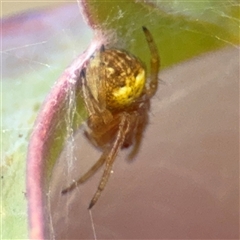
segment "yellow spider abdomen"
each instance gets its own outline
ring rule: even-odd
[[[142,94],[145,87],[146,77],[146,72],[145,68],[143,64],[139,59],[123,50],[115,49],[104,49],[96,53],[89,62],[86,70],[86,74],[88,81],[88,86],[92,94],[97,101],[100,102],[106,106],[106,108],[112,111],[120,111],[127,108],[137,100]]]
[[[103,62],[103,66],[102,68],[105,77],[103,79],[105,87],[106,101],[107,108],[118,111],[126,108],[135,102],[141,95],[145,86],[146,78],[146,72],[144,66],[140,60],[124,51],[116,49],[108,49],[101,53],[101,58]]]
[[[115,103],[115,105],[119,105],[119,107],[123,107],[128,106],[132,103],[138,98],[139,98],[145,85],[145,71],[146,70],[142,69],[138,72],[140,73],[135,77],[133,79],[129,78],[126,79],[126,85],[122,87],[118,88],[115,89],[112,94],[112,101],[116,102]]]

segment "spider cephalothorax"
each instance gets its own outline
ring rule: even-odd
[[[143,63],[137,58],[128,52],[118,49],[105,49],[103,47],[92,56],[87,63],[85,68],[81,72],[80,79],[82,82],[82,94],[89,117],[88,118],[85,134],[91,142],[102,150],[102,154],[99,160],[93,165],[91,169],[78,180],[62,191],[64,193],[71,191],[79,184],[83,183],[89,178],[105,163],[105,168],[97,190],[90,203],[89,209],[96,203],[107,182],[111,172],[113,163],[119,150],[125,147],[134,146],[130,155],[132,158],[138,150],[142,138],[142,134],[148,122],[148,114],[150,106],[150,100],[157,90],[158,84],[158,76],[160,61],[156,45],[150,33],[146,27],[142,27],[150,50],[151,56],[150,72],[148,82],[146,79],[146,69]]]

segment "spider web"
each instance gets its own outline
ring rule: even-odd
[[[114,165],[114,171],[99,201],[90,214],[87,207],[95,191],[101,176],[101,170],[85,184],[65,196],[61,196],[60,191],[74,180],[78,179],[99,157],[101,152],[93,147],[83,136],[83,126],[74,134],[72,127],[72,114],[66,115],[63,120],[67,123],[69,137],[54,169],[48,194],[51,239],[108,239],[193,238],[238,238],[238,167],[237,163],[238,151],[238,112],[237,107],[239,68],[239,48],[222,36],[211,36],[227,44],[227,48],[196,59],[178,66],[174,70],[161,73],[160,77],[166,84],[160,84],[161,89],[153,100],[149,126],[144,136],[143,146],[133,163],[125,161],[127,150],[120,153]],[[21,31],[11,33],[9,38],[3,38],[2,47],[2,134],[2,152],[1,175],[5,178],[2,182],[2,200],[5,199],[2,208],[5,215],[2,221],[13,218],[16,226],[23,220],[26,230],[26,208],[24,175],[28,137],[40,106],[59,75],[79,54],[85,50],[92,38],[91,30],[84,23],[77,7],[78,3],[65,6],[65,12],[70,14],[61,21],[54,24],[54,17],[63,14],[60,9],[54,12],[54,16],[48,15],[40,27],[38,36],[35,32],[22,36]],[[197,9],[191,5],[182,9],[177,6],[178,2],[174,1],[172,6],[165,3],[164,10],[177,15],[187,15]],[[229,18],[236,22],[240,21],[216,7],[210,9],[223,19]],[[202,12],[198,12],[198,20],[205,17],[205,13],[210,10],[202,4]],[[239,7],[238,1],[218,1],[219,3]],[[68,100],[70,109],[75,107],[74,92]],[[3,238],[10,238],[7,225],[3,225]],[[123,18],[126,13],[121,8],[114,20]],[[128,36],[138,28],[133,24],[127,32]],[[15,237],[27,238],[21,230]],[[22,28],[26,33],[29,26],[25,21]],[[123,48],[126,43],[122,42],[118,44]],[[150,2],[158,5],[163,2]],[[31,20],[37,22],[36,16]],[[136,39],[132,39],[132,46]]]

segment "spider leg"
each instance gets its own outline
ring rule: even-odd
[[[88,180],[91,176],[93,176],[98,169],[103,165],[106,160],[106,157],[109,151],[110,150],[105,151],[100,158],[86,173],[80,178],[76,181],[71,184],[71,185],[64,189],[63,189],[61,193],[64,194],[71,191],[77,187],[79,185],[83,183]]]
[[[86,79],[85,70],[83,69],[80,74],[80,77],[82,81],[82,91],[83,97],[85,100],[85,105],[88,111],[90,124],[92,123],[92,128],[96,130],[98,135],[101,137],[102,133],[101,128],[98,123],[97,125],[96,123],[100,122],[101,127],[104,124],[108,123],[106,128],[103,130],[107,131],[113,127],[115,123],[111,121],[112,117],[111,113],[107,110],[102,110],[100,105],[99,104],[93,96],[86,83]],[[102,155],[98,161],[79,179],[66,188],[62,190],[62,194],[64,194],[71,191],[76,188],[79,184],[83,183],[91,177],[104,163],[109,152],[108,148]],[[101,51],[104,51],[104,47],[103,50]]]
[[[158,52],[157,46],[153,39],[152,35],[151,34],[147,28],[143,26],[142,28],[144,32],[146,39],[147,40],[151,55],[150,72],[150,85],[148,89],[147,90],[147,94],[150,98],[151,97],[156,93],[158,86],[158,74],[160,66],[160,58]]]
[[[93,96],[87,85],[86,81],[86,77],[85,72],[83,69],[80,76],[82,80],[82,92],[86,108],[88,112],[90,118],[93,116],[101,116],[101,117],[105,124],[106,123],[110,122],[112,119],[112,115],[109,111],[105,109],[105,105],[102,106],[101,104],[97,102],[97,101]]]
[[[105,55],[103,53],[105,50],[105,48],[103,44],[100,50],[101,53],[99,58],[100,64],[99,62],[100,67],[99,72],[99,79],[101,79],[102,80],[98,81],[98,99],[99,105],[100,105],[102,109],[106,109],[106,103],[105,82],[104,80],[106,76],[106,70],[104,66],[105,64]]]
[[[148,114],[146,113],[138,113],[138,114],[135,118],[134,122],[136,122],[136,128],[134,136],[135,140],[133,147],[131,151],[128,156],[128,160],[132,160],[136,155],[138,152],[140,148],[143,137],[143,133],[145,129],[148,122]]]
[[[100,108],[99,110],[98,105],[95,99],[91,93],[91,92],[87,86],[86,80],[86,76],[85,69],[83,69],[80,74],[80,77],[82,81],[82,91],[83,97],[85,101],[85,105],[88,111],[88,113],[90,116],[96,113],[96,112],[98,113],[100,112]]]
[[[85,174],[80,178],[69,186],[67,188],[63,189],[61,193],[64,194],[71,191],[81,184],[88,180],[91,176],[93,176],[98,169],[103,165],[107,158],[109,154],[111,146],[105,150],[100,158]],[[115,121],[110,122],[106,127],[104,132],[110,131],[118,122],[119,124],[120,119],[119,118],[121,117],[117,117],[116,116]],[[103,133],[100,128],[98,132],[100,138]],[[96,135],[93,137],[97,139],[98,136]],[[91,137],[87,136],[90,141],[91,141]]]
[[[89,205],[88,209],[91,209],[95,204],[96,203],[105,187],[110,175],[114,161],[118,152],[124,143],[125,137],[129,130],[129,120],[127,114],[123,114],[119,125],[119,129],[115,140],[113,144],[109,149],[109,152],[107,157],[106,158],[106,165],[100,182],[98,186],[98,188],[93,197]]]

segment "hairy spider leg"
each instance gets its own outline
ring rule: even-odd
[[[115,140],[110,148],[108,155],[106,159],[106,163],[104,171],[100,182],[98,186],[98,188],[93,197],[89,205],[88,209],[91,209],[95,204],[99,198],[107,183],[111,172],[114,161],[118,152],[121,148],[125,139],[125,137],[127,134],[129,130],[129,123],[128,114],[124,113],[122,115],[121,121],[119,125],[119,129]]]
[[[60,193],[64,194],[71,191],[77,187],[79,185],[85,182],[86,181],[96,173],[99,168],[103,165],[106,160],[106,158],[109,152],[109,149],[107,149],[102,155],[98,161],[86,172],[83,176],[76,181],[75,181],[68,187],[61,191],[63,192]]]
[[[147,94],[150,99],[156,92],[158,87],[158,74],[160,66],[160,58],[158,54],[158,50],[155,42],[154,41],[152,36],[148,29],[146,27],[142,26],[146,39],[147,40],[151,55],[150,72],[150,85],[148,89],[147,90]]]
[[[108,147],[103,153],[99,160],[80,178],[69,186],[67,188],[63,189],[61,193],[64,194],[71,191],[81,184],[88,180],[104,163],[109,157],[111,153],[110,149],[114,147],[114,143],[113,146]],[[85,79],[85,75],[84,71],[81,72],[81,76],[83,83],[83,95],[86,100],[85,103],[90,116],[92,116],[92,121],[97,120],[93,118],[97,116],[99,115],[101,111],[98,107],[98,104],[94,98],[91,94],[90,91],[86,85]],[[94,139],[101,138],[102,135],[110,130],[117,125],[121,126],[121,123],[123,120],[122,114],[118,114],[114,119],[109,120],[108,124],[103,128],[102,127],[103,125],[95,127],[95,130]],[[94,124],[92,124],[92,128],[94,128]],[[88,137],[90,141],[91,141],[91,137]],[[105,125],[104,121],[101,123]],[[121,140],[124,141],[124,138]],[[116,157],[116,154],[113,156]],[[95,204],[96,200],[95,201],[93,205]],[[99,122],[99,118],[97,122]],[[120,147],[121,149],[122,143]],[[127,129],[126,134],[128,131]]]
[[[82,82],[82,91],[83,97],[85,100],[86,109],[87,109],[89,116],[96,114],[96,111],[99,115],[102,111],[102,110],[97,102],[91,93],[91,92],[88,87],[86,81],[86,72],[85,74],[86,69],[82,69],[81,73],[80,74],[80,78]]]
[[[140,112],[136,112],[136,117],[134,118],[138,121],[136,122],[135,120],[135,128],[134,137],[135,139],[133,147],[131,151],[128,155],[128,160],[132,160],[136,155],[138,152],[141,145],[141,144],[143,137],[143,133],[147,125],[148,121],[148,116],[147,112],[149,109],[149,103],[148,105],[143,107]]]
[[[64,194],[65,194],[71,191],[77,187],[79,185],[85,182],[86,181],[95,174],[106,161],[110,157],[108,156],[113,155],[114,158],[116,157],[117,152],[114,154],[115,155],[111,154],[111,147],[112,148],[116,145],[114,144],[110,146],[103,152],[103,153],[99,160],[81,177],[76,181],[74,181],[71,185],[64,189],[63,189],[61,193]],[[116,117],[114,124],[113,123],[109,125],[112,127],[118,124],[119,121]],[[129,130],[129,125],[128,127],[125,131],[125,136]],[[122,118],[121,120],[119,128],[120,130],[121,128],[121,123],[123,120]],[[119,146],[120,149],[122,145],[122,142]],[[94,203],[93,206],[96,202],[96,200],[94,200]],[[121,140],[124,141],[125,137]],[[116,150],[118,151],[119,149]],[[110,131],[110,128],[109,129]],[[106,186],[106,183],[105,184]]]
[[[87,85],[86,80],[85,69],[82,69],[80,77],[82,81],[82,88],[83,98],[85,99],[85,103],[87,111],[88,111],[89,119],[96,117],[96,116],[101,116],[103,123],[107,124],[108,123],[113,119],[112,115],[109,110],[106,109],[101,106],[102,105],[98,103],[91,93],[88,86]],[[97,117],[99,118],[101,117]]]
[[[105,82],[103,81],[105,78],[106,73],[102,70],[102,68],[105,63],[104,59],[103,58],[103,54],[100,54],[105,51],[105,48],[103,44],[100,49],[97,53],[95,58],[97,58],[97,61],[99,65],[98,78],[97,84],[98,92],[97,101],[98,99],[98,105],[102,108],[100,109],[105,109],[106,107],[106,101],[105,86]]]

